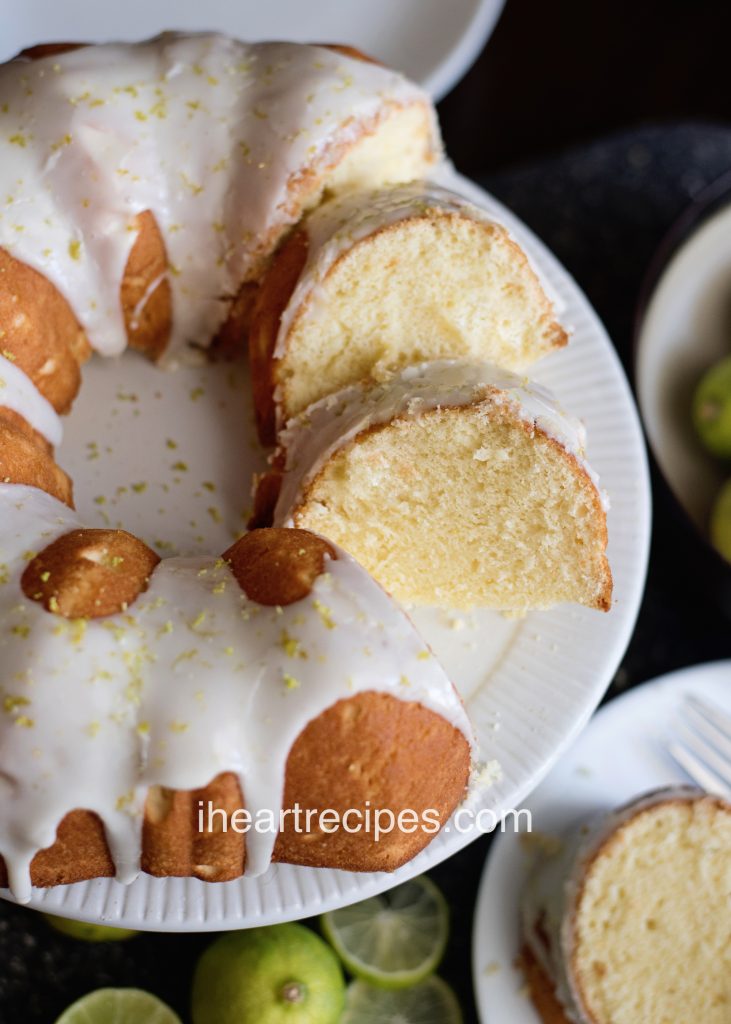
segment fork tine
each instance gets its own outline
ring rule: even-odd
[[[691,779],[708,792],[727,799],[731,794],[731,787],[725,784],[694,755],[679,743],[669,743],[668,751],[679,766]]]
[[[714,704],[694,696],[688,696],[685,701],[685,705],[690,708],[697,714],[701,716],[708,722],[727,739],[731,742],[731,716]]]
[[[731,763],[718,753],[716,749],[702,736],[693,730],[685,721],[680,724],[678,739],[681,745],[703,762],[731,788]]]
[[[683,722],[685,728],[706,740],[718,753],[731,769],[731,738],[719,727],[717,723],[705,717],[702,711],[689,702]]]

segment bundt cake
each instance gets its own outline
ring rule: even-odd
[[[328,541],[301,530],[260,530],[240,538],[221,558],[160,558],[143,543],[120,530],[86,530],[66,506],[36,487],[1,484],[0,662],[3,666],[0,725],[0,848],[10,885],[19,900],[30,897],[30,883],[45,887],[109,874],[128,881],[140,868],[154,875],[189,875],[215,882],[265,870],[271,861],[357,870],[392,870],[414,856],[435,834],[463,796],[470,771],[471,731],[458,695],[407,617],[354,560]],[[373,829],[353,827],[369,808],[389,816],[409,813],[411,820],[374,840]],[[208,807],[221,808],[228,824],[246,812],[255,824],[245,835],[209,816]],[[317,814],[332,809],[337,818],[319,826]]]
[[[367,871],[395,869],[427,845],[463,796],[471,767],[472,735],[460,698],[409,620],[366,569],[392,593],[413,602],[523,610],[569,600],[608,609],[611,597],[603,498],[584,459],[583,431],[542,391],[483,359],[520,367],[567,340],[539,283],[515,242],[477,210],[440,189],[407,183],[423,178],[443,155],[434,109],[423,91],[348,47],[239,42],[222,36],[166,34],[140,45],[41,46],[0,67],[0,780],[0,880],[26,901],[31,889],[111,875],[127,881],[139,871],[220,881],[263,871],[273,861]],[[70,410],[91,351],[112,357],[130,346],[167,365],[192,352],[240,350],[250,328],[254,389],[263,436],[295,411],[258,491],[256,526],[219,558],[161,558],[123,529],[87,529],[73,511],[72,482],[54,461],[62,414]],[[403,366],[416,360],[445,355],[470,358]]]
[[[285,241],[264,278],[254,306],[249,342],[255,402],[261,438],[266,444],[275,440],[276,428],[324,396],[370,376],[377,378],[408,365],[431,359],[463,357],[489,361],[516,371],[566,343],[568,335],[555,319],[553,308],[522,250],[504,228],[467,201],[435,185],[419,182],[364,194],[357,192],[335,197],[317,207]]]
[[[345,48],[282,43],[246,44],[217,34],[183,35],[169,33],[145,43],[71,47],[41,47],[0,67],[0,348],[11,355],[58,411],[67,411],[79,384],[79,367],[92,348],[106,355],[121,353],[128,343],[156,358],[216,341],[223,347],[244,343],[251,297],[280,239],[323,196],[348,188],[371,188],[421,177],[442,154],[433,107],[424,93],[401,76]]]
[[[398,75],[343,47],[240,43],[219,35],[167,35],[140,45],[39,47],[0,68],[0,665],[1,879],[24,901],[32,884],[48,886],[112,874],[126,881],[138,871],[219,881],[265,870],[271,860],[355,870],[392,870],[416,854],[439,829],[464,793],[471,764],[471,731],[457,693],[407,618],[361,567],[336,546],[303,530],[261,530],[242,538],[221,557],[161,559],[142,541],[120,529],[87,529],[73,511],[71,481],[55,462],[62,413],[69,411],[91,350],[114,356],[130,345],[157,359],[216,344],[227,349],[244,341],[251,295],[282,237],[323,196],[354,188],[372,189],[422,176],[442,153],[434,112],[425,94]],[[398,822],[373,838],[379,811]],[[318,823],[322,810],[334,811],[344,824]],[[230,823],[248,814],[251,828],[225,828]]]
[[[568,837],[559,853],[538,863],[524,894],[523,910],[525,947],[522,960],[535,1006],[544,1024],[676,1024],[698,1020],[706,1024],[727,1024],[731,1017],[731,877],[731,804],[689,787],[658,790],[594,821]]]
[[[477,605],[511,611],[545,608],[568,600],[606,611],[611,603],[612,580],[605,553],[607,540],[604,498],[585,459],[583,426],[561,410],[549,392],[493,365],[444,360],[409,367],[379,386],[355,385],[319,401],[289,423],[282,433],[271,471],[259,483],[253,525],[268,523],[312,529],[348,549],[399,601],[464,608]]]

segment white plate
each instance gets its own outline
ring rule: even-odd
[[[659,465],[675,496],[701,532],[705,535],[711,505],[728,473],[721,462],[707,453],[696,436],[691,418],[692,394],[703,372],[715,362],[731,353],[731,205],[727,205],[702,223],[676,251],[660,277],[646,311],[638,339],[636,370],[638,397],[649,441]]]
[[[268,0],[258,3],[229,0],[130,0],[116,5],[98,0],[28,0],[13,6],[12,14],[2,12],[11,0],[0,0],[0,61],[8,59],[21,49],[45,41],[81,41],[138,40],[168,29],[192,30],[217,29],[250,41],[282,38],[298,41],[340,42],[356,46],[423,85],[437,100],[442,98],[466,72],[491,34],[506,0],[370,0]]]
[[[447,182],[486,208],[515,234],[565,308],[564,320],[576,328],[570,346],[537,366],[534,377],[555,389],[566,406],[587,421],[590,457],[611,497],[609,557],[615,581],[615,604],[609,615],[569,605],[516,620],[485,611],[458,619],[432,610],[414,616],[468,703],[484,759],[499,759],[503,774],[499,782],[479,795],[479,805],[499,812],[522,801],[587,721],[616,670],[634,626],[644,582],[649,541],[650,499],[645,450],[633,399],[613,347],[587,300],[553,256],[512,214],[479,188],[452,172]],[[94,361],[86,370],[86,383],[70,421],[60,459],[75,480],[77,505],[89,524],[121,524],[157,546],[162,554],[223,551],[242,525],[252,472],[264,464],[256,439],[244,371],[214,366],[166,374],[127,354],[121,363]],[[476,832],[459,833],[446,828],[420,856],[394,874],[361,874],[276,865],[264,877],[212,885],[192,879],[162,880],[143,876],[128,889],[108,879],[34,892],[33,905],[58,914],[153,930],[214,930],[270,923],[311,915],[373,895],[430,868],[474,840]],[[143,494],[132,485],[146,482]]]
[[[595,812],[616,807],[638,795],[664,785],[690,782],[664,748],[682,699],[689,694],[706,698],[731,711],[731,661],[721,661],[678,671],[646,684],[609,703],[598,713],[576,743],[524,805],[531,811],[534,832],[558,836]],[[519,901],[532,861],[520,835],[507,831],[493,842],[484,871],[477,900],[473,936],[473,980],[481,1024],[541,1024],[527,995],[523,974],[514,966],[519,947]]]

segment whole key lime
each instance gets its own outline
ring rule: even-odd
[[[192,1024],[338,1024],[344,1007],[345,989],[342,971],[335,955],[326,943],[308,928],[297,924],[284,924],[227,934],[216,940],[202,955],[194,976],[192,999]]]
[[[710,535],[713,545],[725,559],[731,562],[731,480],[727,480],[717,496],[712,509],[710,521]]]
[[[44,913],[45,920],[58,932],[78,940],[92,943],[103,942],[125,941],[138,935],[137,931],[113,927],[99,924],[68,919]]]
[[[731,458],[731,355],[713,366],[703,375],[695,391],[692,410],[695,428],[702,443],[711,453],[722,458]]]

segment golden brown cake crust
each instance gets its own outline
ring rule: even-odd
[[[146,804],[143,831],[141,870],[156,876],[196,877],[206,881],[226,881],[239,877],[243,872],[245,864],[245,841],[243,835],[233,829],[223,830],[219,813],[212,813],[209,818],[215,825],[214,830],[200,830],[199,807],[204,806],[204,822],[206,822],[209,808],[213,811],[223,810],[229,819],[244,803],[237,777],[232,773],[221,773],[207,786],[191,792],[176,791],[156,786],[149,791]]]
[[[332,808],[342,815],[350,808],[364,809],[368,800],[373,808],[410,809],[420,815],[433,808],[441,828],[464,795],[470,771],[470,748],[464,736],[442,717],[416,703],[403,701],[388,694],[367,692],[336,703],[307,726],[293,746],[288,759],[283,807]],[[411,834],[397,829],[375,842],[373,838],[347,832],[302,834],[295,832],[291,819],[287,819],[287,826],[279,835],[275,849],[276,861],[354,871],[392,871],[411,859],[434,838],[420,827]]]
[[[44,888],[73,883],[99,877],[113,877],[114,867],[107,845],[102,822],[95,813],[83,810],[74,810],[65,816],[57,830],[56,840],[52,846],[37,853],[31,863],[30,873],[33,884]],[[0,885],[7,886],[8,878],[5,863],[0,856]]]
[[[324,571],[326,557],[337,558],[335,550],[327,541],[305,530],[260,529],[246,535],[238,540],[223,556],[244,593],[252,600],[266,606],[287,606],[309,595],[316,579]]]
[[[524,975],[531,999],[535,1009],[543,1024],[571,1024],[558,1000],[552,983],[528,946],[522,948],[519,960],[519,966]]]
[[[13,362],[30,378],[40,392],[59,413],[69,411],[81,383],[80,365],[89,357],[91,351],[83,331],[65,299],[45,277],[0,248],[0,353]]]
[[[6,419],[0,417],[0,482],[28,485],[39,488],[73,508],[72,485],[71,480],[56,464],[46,448],[40,446],[24,431],[13,425]]]
[[[53,447],[48,440],[28,423],[25,418],[14,410],[0,405],[0,420],[24,435],[49,456],[53,456]]]
[[[160,559],[156,553],[136,537],[122,530],[92,529],[77,529],[58,538],[32,559],[23,574],[21,584],[26,597],[41,603],[46,610],[69,619],[94,619],[118,613],[127,609],[148,586],[150,576]]]
[[[149,209],[136,217],[138,233],[126,265],[121,286],[120,297],[128,340],[131,347],[156,360],[162,356],[168,345],[172,320],[172,293],[166,274],[168,266],[164,241],[154,216]]]
[[[298,230],[288,238],[275,256],[270,271],[266,274],[258,291],[252,312],[249,339],[249,359],[257,427],[261,444],[272,445],[276,439],[276,414],[274,397],[277,363],[273,356],[281,318],[307,259],[309,245],[306,231]]]
[[[321,811],[332,808],[342,814],[349,808],[390,808],[396,816],[402,810],[433,811],[441,828],[464,795],[470,769],[470,747],[463,735],[438,714],[387,694],[367,692],[339,701],[308,725],[294,743],[287,762],[283,808]],[[225,881],[241,876],[245,865],[245,835],[229,827],[224,833],[219,816],[210,816],[217,828],[208,832],[208,807],[223,808],[229,816],[245,805],[236,776],[224,772],[198,791],[174,791],[156,787],[148,792],[142,835],[142,870],[156,876],[196,877],[209,881]],[[432,840],[434,833],[417,828],[411,835],[396,828],[377,842],[366,832],[296,832],[294,815],[290,813],[275,845],[274,861],[355,871],[392,871],[412,858]],[[31,864],[31,880],[35,886],[46,887],[115,874],[101,823],[94,813],[81,809],[70,812],[60,824],[54,845],[38,853]],[[0,885],[7,884],[7,875],[0,859]],[[199,831],[199,814],[202,801],[204,830]]]

